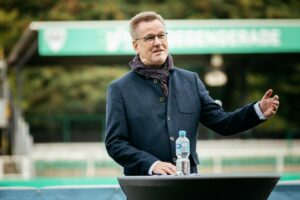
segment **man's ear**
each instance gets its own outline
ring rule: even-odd
[[[135,41],[133,41],[132,44],[133,48],[137,54],[139,53],[138,46],[137,42]]]

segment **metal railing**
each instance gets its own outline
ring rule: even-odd
[[[105,120],[105,113],[98,113],[90,114],[86,113],[78,114],[68,114],[63,114],[39,115],[32,115],[26,116],[26,119],[30,125],[31,129],[31,134],[34,136],[35,142],[39,143],[46,142],[61,142],[96,141],[98,142],[103,141],[104,134]],[[83,135],[82,133],[86,133]]]
[[[96,143],[93,148],[83,145],[77,148],[73,147],[65,151],[60,147],[56,145],[47,148],[48,152],[42,151],[25,156],[0,157],[0,178],[13,177],[27,178],[31,176],[42,177],[68,177],[72,176],[85,177],[110,176],[115,176],[122,175],[122,168],[117,164],[107,155],[104,144]],[[300,150],[298,145],[292,149],[285,147],[280,148],[275,146],[271,149],[267,147],[262,149],[259,144],[255,149],[245,148],[218,148],[213,151],[205,146],[201,141],[202,148],[197,151],[201,153],[199,156],[200,160],[199,173],[209,173],[213,174],[224,173],[300,173]],[[14,176],[7,170],[7,166],[12,165],[8,163],[19,163],[19,167]],[[217,147],[218,144],[212,145]]]
[[[29,132],[29,126],[25,120],[23,118],[19,109],[15,108],[14,111],[14,128],[13,133],[14,133],[13,137],[12,150],[13,155],[25,155],[23,156],[30,155],[31,153],[32,148],[33,144],[33,139]]]

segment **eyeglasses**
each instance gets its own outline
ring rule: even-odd
[[[157,35],[149,34],[151,35],[146,35],[146,36],[142,38],[138,38],[135,40],[142,40],[147,43],[151,43],[154,42],[156,37],[157,37],[159,41],[164,42],[166,41],[167,37],[167,32],[163,32],[165,33],[161,33]]]

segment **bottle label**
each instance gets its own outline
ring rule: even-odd
[[[177,143],[176,146],[176,154],[181,154],[182,150],[181,146],[182,147],[183,146],[179,143]]]
[[[181,151],[187,153],[189,153],[189,144],[187,142],[183,142],[181,145]]]
[[[179,155],[177,154],[182,154],[182,152],[185,156],[186,155],[190,153],[190,147],[188,142],[183,142],[179,143],[176,143],[176,154]]]

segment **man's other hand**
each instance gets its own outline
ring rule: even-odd
[[[166,162],[160,162],[156,163],[153,169],[153,174],[170,175],[175,175],[176,173],[176,168],[173,164]]]
[[[260,102],[259,103],[260,108],[262,112],[266,118],[269,118],[276,114],[277,111],[279,106],[279,97],[276,95],[275,95],[272,97],[271,98],[273,91],[272,89],[269,89],[262,98]]]

